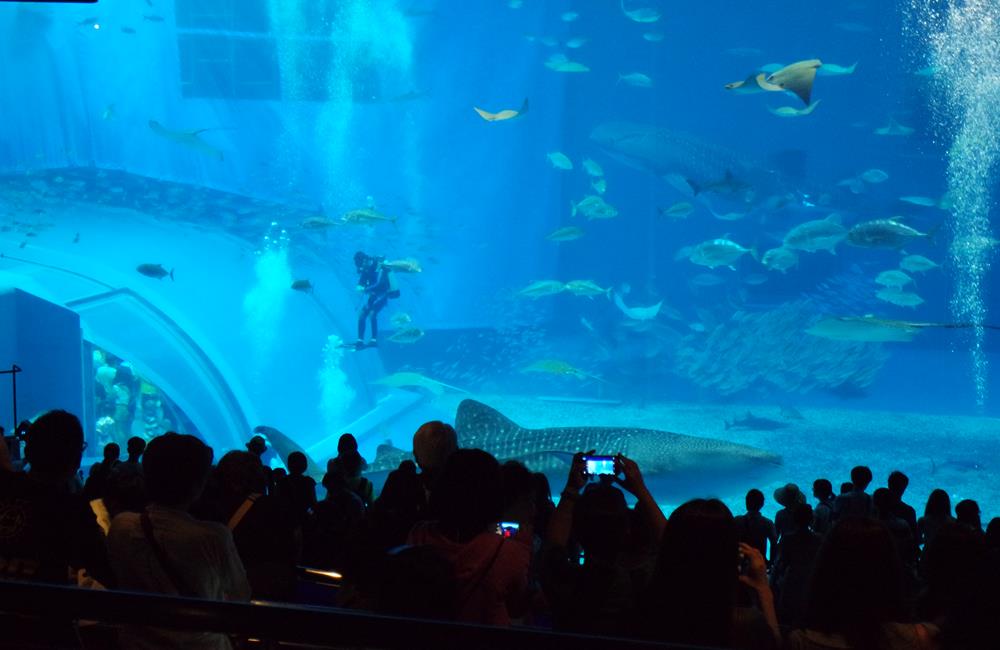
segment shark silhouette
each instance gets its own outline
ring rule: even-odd
[[[600,454],[624,454],[638,463],[648,486],[656,496],[692,496],[709,492],[718,493],[734,484],[745,490],[750,482],[780,468],[782,457],[771,452],[736,443],[657,430],[625,427],[571,426],[534,429],[522,427],[486,404],[467,398],[458,405],[455,424],[459,445],[464,448],[481,448],[500,459],[521,461],[532,470],[545,473],[561,484],[574,452],[593,449]],[[371,467],[373,471],[392,469],[401,459],[400,451],[384,444]]]
[[[624,122],[610,122],[595,126],[589,137],[614,158],[628,165],[644,170],[669,181],[687,194],[712,193],[729,197],[743,203],[751,203],[763,200],[780,189],[783,183],[775,172],[724,146],[706,141],[696,136],[653,125]]]

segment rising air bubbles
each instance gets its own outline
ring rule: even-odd
[[[984,349],[984,325],[987,315],[984,284],[996,243],[990,225],[991,196],[1000,149],[1000,7],[996,0],[949,0],[944,6],[932,0],[914,0],[914,14],[929,43],[930,61],[938,91],[938,119],[951,141],[948,153],[947,181],[952,198],[950,259],[956,280],[951,306],[956,321],[973,323],[972,359],[977,407],[984,408],[987,392],[987,361]]]

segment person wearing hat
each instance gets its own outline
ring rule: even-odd
[[[389,265],[385,265],[385,258],[374,256],[359,251],[354,254],[355,269],[359,275],[357,289],[368,297],[359,314],[357,339],[353,347],[360,349],[377,346],[378,328],[377,314],[387,305],[389,299],[399,298],[400,292],[396,287]],[[371,323],[371,338],[365,343],[366,322],[370,319]]]
[[[268,463],[263,460],[263,456],[269,449],[266,438],[259,434],[255,434],[246,445],[247,450],[257,458],[264,470],[266,479],[266,494],[274,494],[274,478],[272,470]]]
[[[790,483],[777,489],[774,494],[774,500],[783,507],[775,515],[775,526],[779,544],[784,536],[796,532],[797,527],[793,516],[796,506],[806,504],[806,498],[796,484]]]

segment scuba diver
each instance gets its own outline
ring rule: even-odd
[[[392,270],[385,262],[385,258],[368,255],[358,250],[353,257],[359,277],[357,289],[364,292],[367,296],[367,300],[360,310],[358,321],[358,338],[353,348],[377,347],[378,325],[377,318],[379,313],[386,305],[389,299],[399,298],[400,291],[396,288]],[[366,320],[370,317],[371,323],[371,337],[366,344],[364,340]]]

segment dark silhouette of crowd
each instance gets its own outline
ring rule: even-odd
[[[514,461],[501,462],[483,450],[460,448],[454,428],[440,421],[425,423],[413,436],[413,457],[389,472],[377,497],[354,436],[345,433],[321,480],[322,499],[304,453],[290,452],[280,473],[262,462],[268,440],[256,434],[243,450],[228,451],[214,464],[214,451],[194,436],[171,433],[128,441],[128,460],[120,461],[118,444],[108,444],[83,485],[77,477],[85,445],[80,421],[62,410],[40,416],[26,433],[23,470],[0,456],[0,577],[93,588],[133,590],[217,600],[265,600],[328,605],[385,614],[502,626],[515,625],[724,648],[861,649],[999,647],[994,626],[1000,611],[1000,519],[992,519],[984,532],[977,503],[963,499],[952,509],[947,491],[933,490],[921,516],[904,499],[909,479],[899,471],[885,477],[886,486],[869,491],[875,479],[867,466],[855,467],[837,496],[828,477],[813,481],[813,506],[796,484],[783,485],[772,496],[780,507],[773,521],[761,514],[767,497],[757,488],[746,492],[746,512],[735,516],[719,499],[693,499],[665,514],[646,487],[640,467],[626,456],[614,457],[614,474],[588,475],[584,450],[573,455],[556,506],[546,477]],[[129,626],[114,632],[121,648],[229,648],[225,635]],[[306,569],[337,581],[335,595],[310,590]]]

